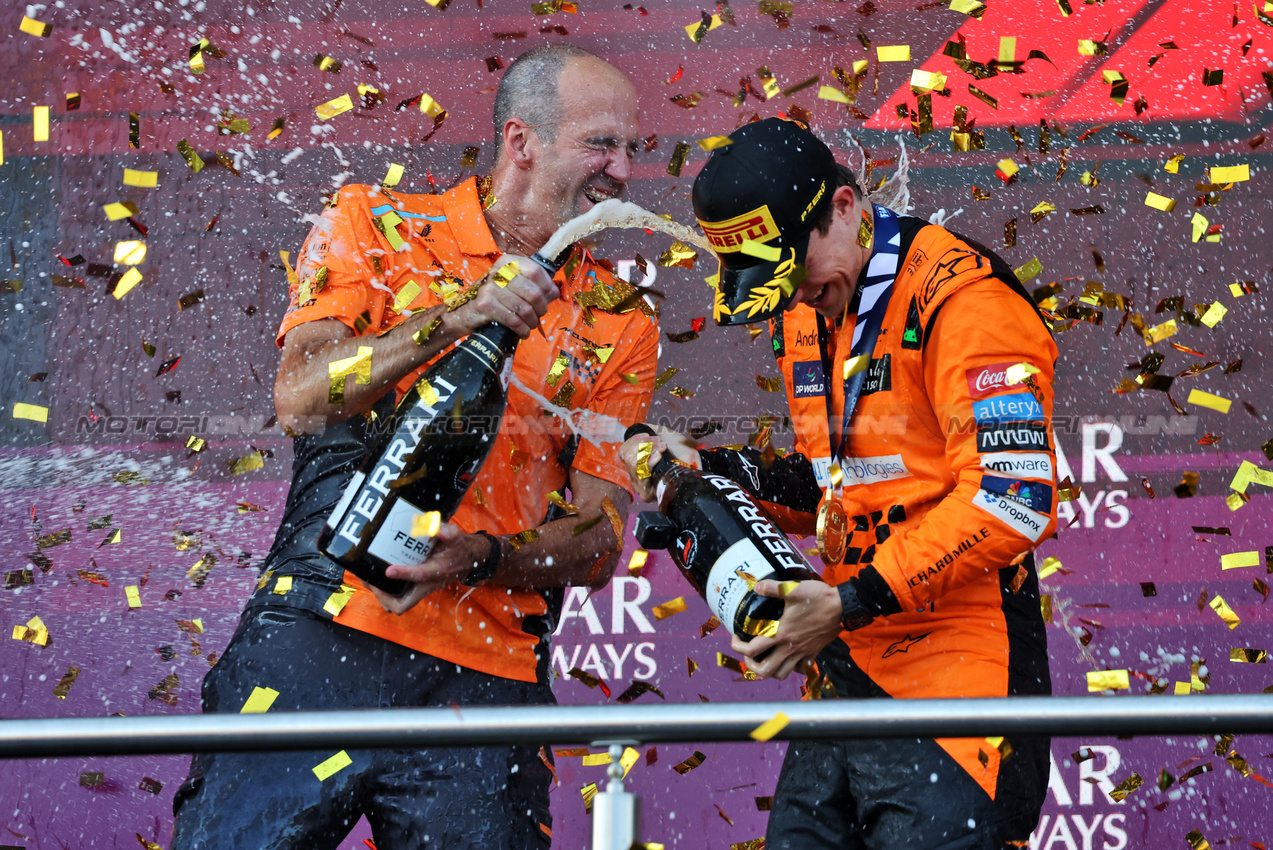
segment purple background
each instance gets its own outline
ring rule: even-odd
[[[810,90],[737,109],[722,95],[764,63],[786,86],[863,57],[858,29],[876,45],[910,43],[915,63],[880,66],[857,102],[867,116],[905,99],[909,70],[940,49],[965,17],[908,0],[874,0],[869,14],[853,4],[798,2],[788,29],[738,3],[736,28],[719,28],[698,48],[682,32],[701,7],[679,0],[639,13],[611,0],[585,4],[579,14],[534,18],[524,0],[455,1],[443,13],[416,2],[214,2],[137,10],[85,0],[31,12],[56,27],[47,41],[20,34],[21,6],[0,13],[0,122],[6,159],[0,170],[0,477],[0,572],[32,570],[33,584],[0,591],[0,716],[38,717],[195,712],[210,653],[223,651],[274,531],[290,473],[290,446],[271,422],[276,330],[286,299],[278,250],[297,251],[322,194],[342,182],[377,182],[391,161],[407,165],[404,190],[428,191],[427,169],[443,187],[470,173],[458,165],[465,146],[481,146],[476,174],[490,166],[491,55],[507,61],[535,44],[567,39],[609,57],[637,82],[646,134],[658,134],[658,150],[638,154],[631,198],[689,223],[688,184],[706,156],[695,145],[680,178],[665,173],[672,145],[730,131],[740,119],[801,105],[843,158],[855,133],[887,172],[897,144]],[[1037,256],[1046,271],[1028,287],[1059,280],[1071,298],[1091,279],[1125,295],[1152,325],[1159,298],[1184,295],[1187,306],[1220,298],[1231,310],[1215,329],[1185,327],[1174,339],[1225,365],[1242,357],[1241,371],[1178,379],[1171,395],[1184,405],[1191,385],[1235,400],[1228,415],[1186,404],[1188,417],[1177,418],[1162,392],[1110,393],[1148,349],[1117,313],[1058,335],[1057,436],[1085,496],[1077,521],[1039,549],[1067,569],[1042,582],[1055,599],[1056,621],[1048,630],[1055,692],[1082,695],[1088,670],[1126,668],[1171,682],[1188,681],[1191,661],[1206,661],[1210,693],[1255,693],[1273,683],[1264,665],[1230,663],[1230,648],[1270,649],[1269,613],[1253,584],[1263,567],[1221,573],[1220,555],[1273,545],[1264,488],[1236,513],[1223,500],[1241,460],[1266,464],[1269,319],[1262,294],[1233,299],[1227,285],[1240,279],[1269,284],[1267,148],[1248,145],[1273,119],[1264,89],[1230,69],[1227,97],[1244,100],[1244,119],[1227,124],[1186,96],[1170,121],[1130,111],[1145,62],[1125,59],[1133,90],[1118,120],[1081,143],[1078,135],[1107,116],[1067,117],[1068,139],[1053,131],[1051,153],[1037,154],[1037,127],[1019,125],[1034,171],[1002,125],[986,117],[986,151],[955,155],[943,130],[909,141],[915,214],[961,210],[950,226],[999,249],[1014,268]],[[1200,828],[1214,847],[1269,841],[1270,789],[1211,755],[1212,741],[1195,738],[1055,741],[1056,780],[1035,845],[1048,848],[1182,847],[1188,831]],[[132,848],[138,835],[167,846],[172,796],[189,765],[187,757],[10,761],[0,773],[0,843],[33,848]],[[642,632],[632,620],[612,634],[613,584],[593,598],[599,634],[585,616],[568,619],[554,645],[582,667],[594,646],[616,697],[639,671],[673,701],[796,698],[797,683],[746,683],[714,664],[725,636],[698,637],[708,612],[663,556],[653,556],[644,609],[684,594],[691,608]],[[659,745],[655,764],[637,763],[628,780],[645,801],[645,838],[678,848],[723,847],[764,834],[753,797],[772,794],[783,745],[700,745],[707,762],[684,777],[671,770],[697,747]],[[728,424],[720,442],[743,440],[746,418],[783,410],[783,398],[758,390],[753,375],[774,376],[766,339],[708,326],[697,342],[663,345],[661,365],[682,369],[672,382],[697,394],[685,401],[659,391],[651,418],[712,417]],[[1110,38],[1111,61],[1135,31],[1174,36],[1193,75],[1213,59],[1189,34],[1231,14],[1228,4],[1106,0],[1129,24]],[[144,284],[117,302],[87,264],[68,269],[54,254],[110,265],[112,243],[136,236],[126,222],[106,222],[99,205],[132,199],[150,230]],[[665,331],[682,331],[708,310],[708,262],[694,270],[658,269]],[[558,847],[584,847],[588,828],[579,789],[605,772],[561,757],[554,799]],[[1251,163],[1253,176],[1201,211],[1224,231],[1221,244],[1191,243],[1189,219],[1205,165]],[[387,103],[317,123],[310,109],[364,82],[380,87]],[[195,176],[174,150],[185,137],[211,162],[213,149],[230,152],[242,176],[211,165]],[[617,259],[658,256],[666,239],[620,233],[604,252]],[[391,107],[426,90],[451,111],[437,135],[419,112]],[[1033,30],[1055,26],[1055,3],[1032,0],[1013,9],[1036,23],[1015,33],[1024,54]],[[1273,775],[1270,739],[1242,736],[1233,745],[1257,774]],[[187,48],[202,35],[227,52],[197,78],[186,73]],[[1203,590],[1226,599],[1243,620],[1234,632],[1196,601]],[[52,633],[46,648],[10,639],[12,629],[38,614]],[[1268,64],[1261,27],[1244,8],[1233,38],[1258,38],[1247,61]],[[1161,768],[1176,776],[1206,761],[1215,769],[1164,795],[1153,785]],[[69,528],[72,541],[43,551],[53,565],[46,574],[30,563],[38,537]],[[225,107],[252,121],[249,136],[218,136],[212,125]],[[601,692],[563,678],[554,687],[563,703],[604,702]],[[30,108],[53,105],[53,141],[30,141]],[[1083,423],[1116,423],[1122,440],[1108,469],[1096,457],[1109,436]],[[122,188],[124,166],[161,172],[157,190]],[[1135,770],[1147,783],[1120,805],[1102,793]],[[258,449],[268,452],[263,469],[231,477],[226,463]],[[48,406],[48,425],[10,417],[16,401]],[[179,676],[175,707],[146,697],[171,672]],[[1012,187],[994,178],[995,162],[1010,155],[1023,169]],[[1160,342],[1168,375],[1200,360]],[[1186,470],[1200,473],[1198,496],[1178,500],[1171,492]],[[1141,205],[1148,188],[1181,202],[1170,215]],[[200,589],[185,572],[208,552],[219,558]],[[317,70],[309,62],[320,51],[346,63],[339,76]],[[70,664],[83,671],[64,701],[52,691]],[[1088,744],[1115,748],[1090,761],[1075,766],[1068,755]],[[129,110],[142,116],[141,149],[127,148]],[[709,95],[691,112],[667,98],[697,90]],[[1059,211],[1032,226],[1028,211],[1045,199]],[[202,618],[198,650],[176,621]],[[140,609],[128,610],[124,588],[143,581]],[[51,274],[84,278],[85,289],[53,287]],[[206,300],[179,312],[176,299],[201,288]],[[1080,618],[1098,622],[1089,646],[1079,645]],[[190,432],[209,439],[198,456],[181,447]],[[1087,189],[1076,178],[1100,163],[1100,186]],[[1054,185],[1059,150],[1069,147],[1069,172]],[[103,771],[104,786],[80,787],[81,772]],[[1018,222],[1017,246],[1003,247],[1004,222]],[[1097,203],[1106,215],[1075,217],[1065,210]],[[1229,526],[1232,536],[1198,535],[1191,526]],[[1188,156],[1175,176],[1160,167],[1175,152]],[[190,549],[174,548],[174,531],[198,533]],[[80,111],[63,111],[67,91],[83,93]],[[288,122],[280,139],[263,138],[277,116]],[[158,796],[137,788],[144,776],[164,783]],[[1088,63],[1065,91],[1100,73]],[[148,484],[118,484],[118,472],[134,472]],[[105,576],[106,588],[79,577],[79,569]],[[159,377],[158,365],[180,355],[178,367]],[[1090,248],[1104,255],[1106,274],[1096,272]],[[619,675],[604,646],[626,659]],[[1064,92],[1043,113],[1061,115]],[[365,823],[343,845],[361,846]],[[267,509],[239,514],[239,500]],[[117,527],[121,543],[98,546]],[[993,194],[974,202],[972,184]]]

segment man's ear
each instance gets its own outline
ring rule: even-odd
[[[503,136],[504,152],[510,162],[516,167],[523,170],[529,169],[537,157],[539,140],[533,129],[520,118],[512,117],[505,124],[503,128]]]
[[[852,186],[845,185],[837,188],[832,195],[833,208],[836,215],[844,217],[847,221],[856,222],[857,211],[861,204]]]

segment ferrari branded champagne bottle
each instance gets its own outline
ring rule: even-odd
[[[746,640],[753,636],[774,634],[785,603],[780,599],[759,596],[752,589],[758,580],[792,581],[821,580],[807,560],[751,495],[730,479],[683,467],[666,457],[650,470],[657,481],[657,501],[662,513],[650,511],[639,513],[635,531],[639,544],[648,549],[667,549],[676,565],[702,595],[717,618],[734,634]],[[654,433],[640,423],[629,428],[626,438],[638,433]]]
[[[353,476],[320,535],[319,551],[363,580],[391,594],[402,595],[411,583],[385,576],[388,565],[415,565],[427,559],[435,538],[413,535],[414,519],[429,511],[438,511],[445,522],[455,513],[493,446],[507,401],[508,374],[518,339],[514,332],[498,324],[480,327],[432,365],[401,400],[383,427],[383,437],[372,447],[361,469]]]

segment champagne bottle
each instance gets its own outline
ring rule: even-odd
[[[662,512],[646,511],[638,514],[635,531],[638,542],[647,549],[668,549],[670,556],[727,629],[744,640],[760,635],[773,636],[784,607],[784,600],[759,596],[752,588],[758,580],[792,581],[821,580],[820,576],[755,499],[732,480],[681,466],[665,455],[650,471],[658,481],[656,500]],[[642,423],[629,427],[624,439],[640,433],[655,433]]]
[[[381,428],[381,437],[370,447],[365,460],[346,487],[322,531],[318,542],[319,551],[366,582],[394,596],[405,594],[412,582],[390,578],[384,573],[390,565],[415,565],[427,560],[436,538],[412,534],[416,517],[437,510],[445,522],[453,516],[492,449],[507,402],[508,381],[518,337],[509,328],[493,323],[478,328],[430,367],[400,401]],[[552,275],[561,266],[536,254],[532,258]]]

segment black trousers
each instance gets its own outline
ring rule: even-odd
[[[792,742],[782,767],[767,828],[766,850],[998,850],[1023,846],[1037,824],[1046,793],[1050,764],[1050,739],[1045,736],[1022,736],[1009,739],[1013,752],[1000,763],[994,800],[934,739],[894,739]],[[818,663],[842,696],[887,698],[887,694],[853,664],[847,648],[837,639],[819,656]]]
[[[524,850],[550,846],[549,771],[537,747],[467,747],[348,752],[349,764],[323,780],[313,770],[341,750],[338,746],[323,751],[196,754],[189,777],[174,797],[175,828],[172,850],[219,850],[226,848],[309,850],[335,848],[364,814],[369,821],[378,850],[410,848],[482,848],[486,850]],[[224,655],[203,681],[203,711],[238,713],[257,686],[280,692],[269,711],[439,706],[538,704],[555,702],[547,684],[508,680],[466,669],[295,609],[249,608]]]

